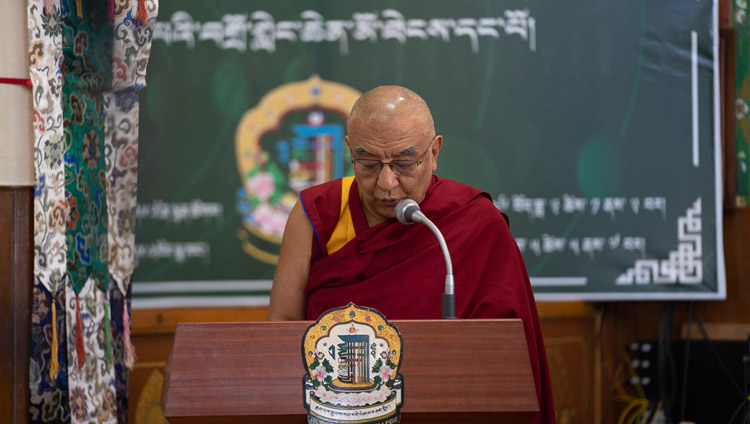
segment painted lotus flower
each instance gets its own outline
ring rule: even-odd
[[[314,377],[320,381],[324,380],[327,375],[326,371],[325,370],[321,365],[314,370]]]
[[[384,382],[387,380],[392,373],[392,369],[391,368],[387,366],[383,366],[380,370],[379,375]]]
[[[266,203],[275,190],[275,182],[272,174],[267,172],[257,172],[248,182],[248,186],[251,194],[255,194],[262,203]]]

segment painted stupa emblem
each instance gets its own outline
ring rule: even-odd
[[[321,316],[316,323],[310,326],[303,337],[302,348],[304,362],[307,372],[303,380],[305,406],[308,411],[308,423],[317,424],[346,423],[370,423],[375,424],[396,423],[400,422],[400,408],[403,403],[403,378],[399,371],[402,355],[402,339],[398,329],[376,310],[357,306],[351,303],[347,306],[330,310]]]
[[[346,119],[351,108],[361,93],[345,85],[323,80],[316,75],[305,81],[284,84],[267,93],[256,106],[245,113],[237,126],[235,140],[235,154],[242,186],[237,191],[237,209],[242,217],[242,227],[238,232],[244,251],[254,258],[270,264],[277,263],[282,234],[289,214],[303,189],[331,180],[353,174],[350,163],[350,156],[344,140]]]

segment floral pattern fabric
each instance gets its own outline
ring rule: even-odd
[[[59,296],[55,297],[51,295],[47,287],[38,282],[34,285],[32,296],[30,371],[30,423],[57,423],[69,421],[68,388],[66,360],[67,355],[64,342],[66,340],[65,323],[66,316],[64,312],[65,298],[65,290],[60,291]],[[52,326],[57,325],[57,338],[62,341],[62,348],[58,349],[57,356],[59,367],[56,373],[50,374],[51,350],[53,333]],[[55,317],[53,322],[53,302],[57,311],[64,311],[61,313],[54,313]]]
[[[144,24],[136,21],[137,0],[121,0],[115,4],[113,12],[114,40],[112,60],[112,89],[104,93],[106,116],[105,137],[108,154],[107,167],[107,189],[109,224],[108,240],[109,246],[109,271],[115,284],[123,295],[127,293],[134,267],[135,233],[135,220],[137,176],[139,93],[145,86],[145,75],[151,47],[151,41],[157,13],[157,3],[153,1],[147,2],[148,21]]]
[[[62,55],[61,19],[59,0],[51,2],[46,11],[43,5],[43,0],[30,0],[28,10],[28,23],[30,78],[33,86],[32,100],[33,104],[34,160],[36,175],[34,207],[34,271],[37,278],[48,291],[55,294],[61,290],[66,269],[65,236],[68,207],[65,196],[65,180],[63,161],[64,148],[63,143],[63,123],[61,102],[62,76],[60,66]]]
[[[114,363],[116,398],[118,423],[125,424],[128,422],[128,411],[129,403],[128,399],[129,381],[129,370],[125,363],[125,350],[124,323],[122,318],[124,313],[130,314],[130,303],[131,293],[129,289],[124,296],[116,286],[110,286],[110,295],[111,323],[113,331],[113,339],[112,344],[115,363]],[[127,287],[132,287],[128,282]]]
[[[105,168],[103,92],[111,86],[112,23],[107,19],[107,3],[96,0],[77,0],[75,6],[62,0],[63,88],[62,92],[63,130],[65,146],[65,187],[70,211],[66,234],[67,254],[67,272],[71,281],[66,286],[66,310],[69,394],[71,422],[116,422],[116,398],[113,362],[111,356],[111,332],[109,318],[107,244],[107,209]]]
[[[71,285],[66,285],[66,306],[68,311],[76,311],[77,296],[81,313],[85,355],[85,365],[79,369],[76,345],[77,328],[74,314],[66,313],[68,332],[68,365],[70,418],[72,423],[113,423],[117,422],[115,376],[112,361],[107,358],[111,356],[111,337],[107,339],[109,320],[105,319],[109,306],[108,294],[102,291],[90,280],[83,288],[80,293],[76,293]]]
[[[107,3],[99,0],[86,0],[74,11],[69,7],[63,7],[62,20],[63,57],[62,64],[63,82],[62,99],[65,152],[65,187],[70,209],[66,234],[67,246],[67,271],[75,292],[79,293],[90,277],[103,292],[107,290],[107,226],[105,180],[103,90],[111,85],[111,65],[112,27],[107,17]],[[67,0],[61,0],[64,6]]]
[[[128,368],[133,366],[129,336],[129,302],[133,263],[137,159],[138,93],[145,85],[145,74],[157,9],[157,0],[28,0],[29,60],[33,94],[34,155],[35,171],[34,249],[35,257],[31,334],[30,383],[30,422],[127,422]]]
[[[67,373],[66,369],[64,289],[66,266],[66,240],[67,218],[69,209],[65,195],[65,184],[62,107],[61,103],[62,81],[61,65],[62,53],[61,12],[59,0],[47,1],[46,9],[43,0],[29,0],[27,9],[28,25],[30,76],[32,87],[35,180],[34,197],[34,268],[35,282],[32,295],[32,312],[29,371],[30,383],[30,399],[29,410],[31,422],[66,422],[69,418]]]

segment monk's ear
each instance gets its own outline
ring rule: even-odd
[[[432,154],[433,157],[432,172],[435,172],[437,169],[437,161],[440,149],[442,148],[443,140],[442,135],[437,135],[431,146]]]
[[[351,148],[348,135],[345,136],[345,141],[348,147],[351,149]]]

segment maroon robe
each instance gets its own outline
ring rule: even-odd
[[[304,190],[301,197],[304,209],[314,229],[311,269],[306,291],[306,318],[313,321],[327,310],[353,302],[358,305],[377,309],[389,319],[440,319],[446,269],[443,255],[435,236],[424,224],[404,225],[393,219],[369,228],[359,199],[356,181],[351,185],[349,206],[357,236],[330,256],[326,250],[326,244],[338,221],[341,207],[341,179]],[[433,176],[424,200],[420,205],[421,210],[442,231],[451,255],[455,282],[456,318],[519,318],[523,320],[541,413],[535,422],[554,423],[555,419],[547,361],[533,293],[522,257],[509,230],[506,217],[494,205],[488,194],[470,186]]]

